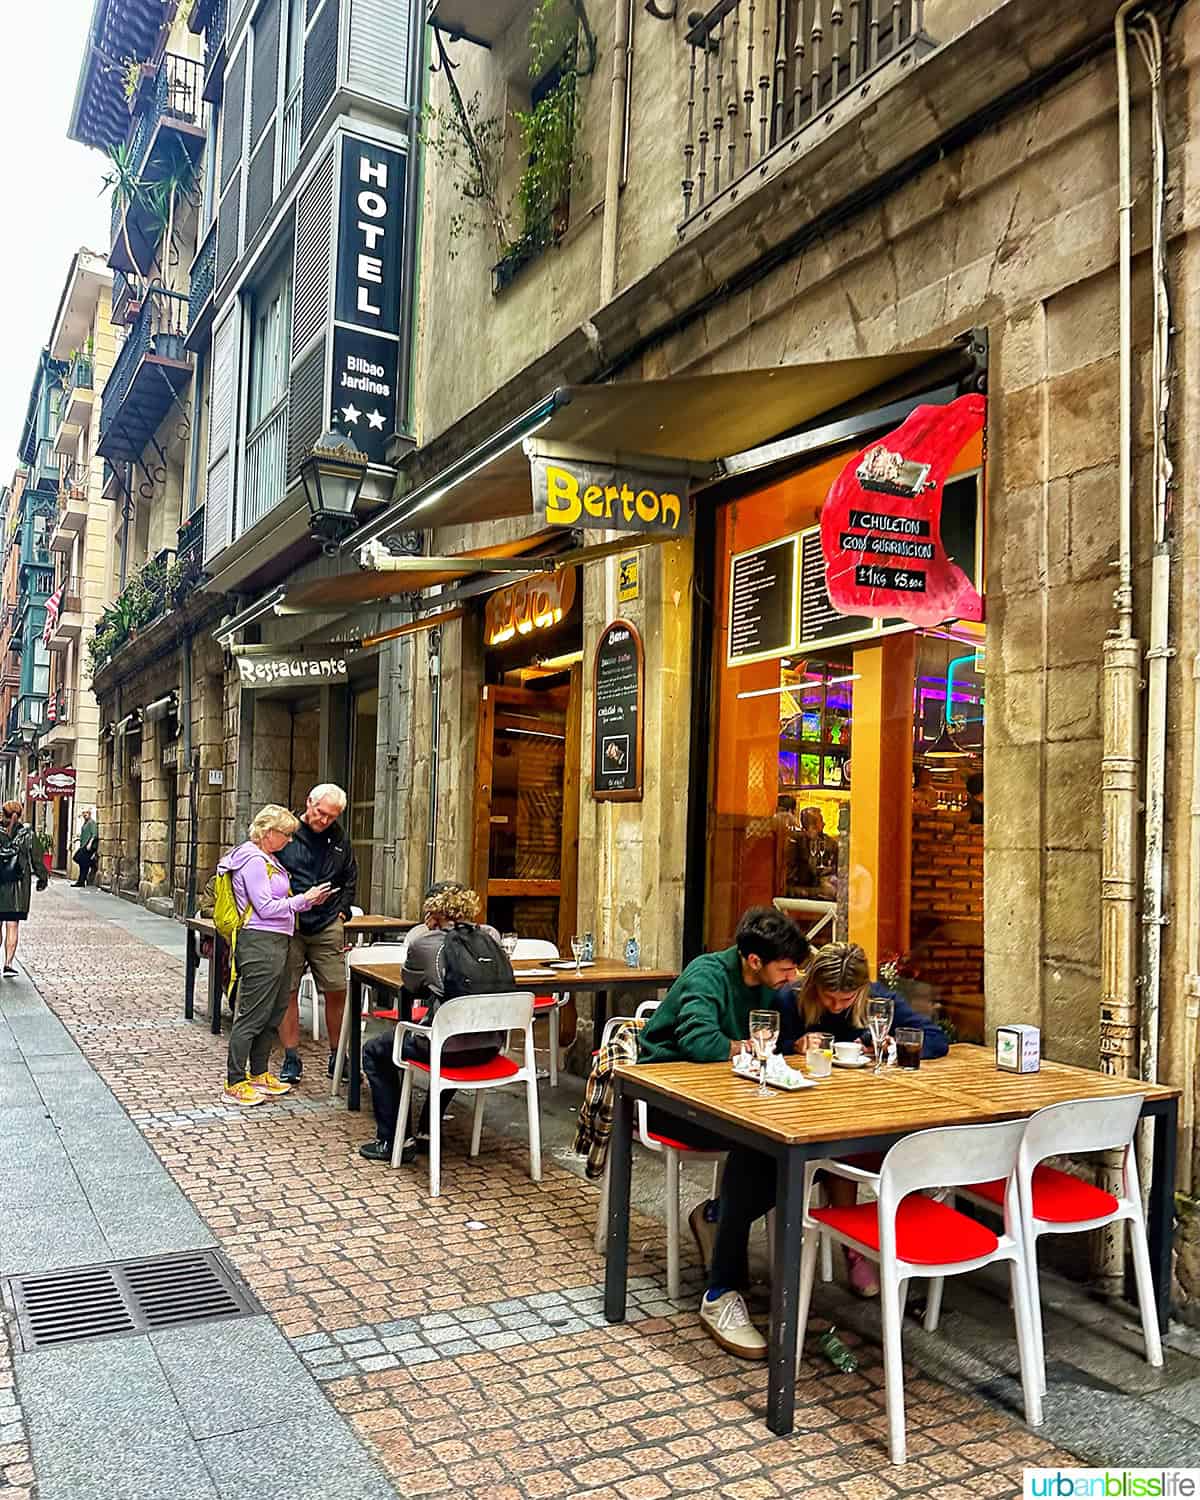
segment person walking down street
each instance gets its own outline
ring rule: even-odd
[[[78,888],[82,888],[88,884],[97,862],[99,841],[98,829],[93,810],[89,808],[84,810],[76,850],[73,857],[79,871],[78,879],[71,884]]]
[[[16,800],[5,802],[0,809],[0,921],[4,936],[4,956],[3,977],[12,977],[18,974],[15,962],[19,939],[19,924],[28,917],[31,900],[31,889],[35,879],[39,891],[46,889],[48,878],[44,867],[40,862],[35,865],[33,830],[22,821],[23,804]]]
[[[280,861],[290,876],[293,891],[300,894],[320,883],[331,887],[331,898],[298,914],[288,960],[289,1003],[279,1033],[286,1052],[280,1076],[283,1081],[295,1084],[303,1073],[300,1051],[299,988],[306,967],[324,997],[328,1045],[327,1077],[333,1076],[336,1049],[341,1031],[346,995],[346,937],[343,923],[351,916],[357,886],[358,868],[346,830],[339,820],[348,804],[344,789],[326,782],[311,789],[291,843],[281,852]]]
[[[426,892],[421,923],[409,933],[402,975],[403,987],[412,1001],[428,1005],[427,1024],[444,996],[438,957],[448,929],[455,926],[477,927],[499,945],[499,934],[491,927],[479,923],[480,901],[475,892],[455,883],[442,882],[433,886]],[[360,1146],[360,1155],[371,1161],[390,1161],[398,1118],[402,1078],[393,1058],[393,1031],[372,1039],[363,1050],[363,1070],[369,1082],[376,1123],[376,1139]],[[504,1039],[450,1038],[443,1053],[461,1067],[489,1061],[497,1055]],[[410,1162],[418,1152],[428,1150],[429,1102],[427,1097],[414,1133],[403,1143],[401,1161]],[[404,1057],[428,1062],[430,1045],[422,1038],[410,1036],[404,1041]],[[443,1089],[440,1099],[443,1116],[455,1092]]]
[[[327,901],[333,892],[327,884],[314,884],[300,894],[292,894],[288,875],[278,857],[299,826],[299,820],[285,807],[267,804],[251,821],[248,840],[231,851],[218,864],[218,874],[231,874],[234,900],[244,919],[236,937],[235,958],[238,980],[238,1000],[228,1047],[225,1099],[247,1108],[264,1103],[267,1098],[289,1093],[292,1087],[271,1073],[268,1064],[287,1005],[288,955],[297,915]]]
[[[638,1063],[728,1061],[741,1052],[748,1038],[751,1010],[778,1008],[777,992],[793,984],[809,952],[809,942],[797,925],[773,907],[753,907],[741,918],[732,948],[698,956],[685,969],[645,1025],[639,1038]],[[708,1272],[708,1287],[701,1300],[700,1319],[706,1331],[720,1346],[743,1359],[762,1360],[767,1357],[767,1340],[751,1321],[742,1290],[749,1282],[748,1245],[751,1224],[775,1206],[776,1168],[772,1157],[749,1147],[734,1144],[709,1130],[651,1107],[647,1110],[649,1131],[703,1151],[728,1151],[719,1200],[702,1202],[693,1209],[689,1221]]]

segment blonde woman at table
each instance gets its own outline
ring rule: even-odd
[[[781,1025],[778,1049],[782,1054],[794,1051],[802,1034],[813,1031],[831,1034],[835,1041],[862,1041],[869,1049],[871,1040],[867,1017],[870,998],[886,998],[893,1002],[893,1030],[909,1026],[923,1031],[922,1057],[930,1059],[946,1056],[949,1044],[945,1033],[932,1021],[913,1010],[901,996],[878,982],[871,982],[869,962],[861,946],[838,941],[817,949],[798,989],[785,996],[781,1004]],[[876,1264],[847,1248],[845,1252],[850,1287],[863,1298],[879,1295]],[[856,1204],[857,1184],[841,1178],[831,1178],[824,1184],[831,1204],[848,1208]]]
[[[321,904],[332,894],[329,884],[316,885],[300,894],[292,894],[288,875],[277,857],[297,829],[299,821],[287,808],[269,803],[251,821],[248,840],[231,851],[218,864],[218,874],[231,873],[234,898],[240,913],[248,914],[236,937],[237,1005],[229,1041],[224,1098],[242,1107],[254,1107],[292,1090],[269,1071],[268,1064],[288,1002],[288,956],[297,913]]]
[[[639,1037],[638,1064],[666,1062],[726,1062],[742,1050],[748,1038],[750,1011],[778,1007],[777,993],[794,983],[810,949],[801,928],[772,907],[749,908],[740,921],[732,948],[693,959],[646,1024]],[[700,1304],[700,1322],[716,1343],[741,1359],[766,1360],[767,1340],[751,1321],[742,1290],[749,1283],[748,1244],[752,1223],[775,1207],[776,1167],[773,1158],[749,1147],[737,1145],[692,1122],[651,1107],[647,1111],[649,1131],[699,1150],[728,1152],[719,1200],[707,1200],[693,1208],[689,1220],[710,1280]]]

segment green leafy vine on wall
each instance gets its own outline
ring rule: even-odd
[[[427,107],[424,143],[447,167],[463,205],[449,219],[452,258],[458,241],[472,230],[482,228],[490,235],[499,261],[524,260],[562,234],[572,178],[586,162],[577,149],[579,82],[593,73],[598,56],[595,37],[583,0],[537,0],[529,25],[529,77],[536,81],[559,74],[527,111],[513,111],[525,164],[510,201],[505,201],[502,179],[507,122],[502,116],[485,116],[478,93],[464,100],[441,32],[434,30],[439,64],[446,79],[451,105]]]

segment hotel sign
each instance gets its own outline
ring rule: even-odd
[[[690,529],[687,470],[672,472],[557,458],[531,452],[530,461],[534,512],[550,525],[675,536],[686,536]]]
[[[373,464],[387,463],[386,443],[398,428],[397,393],[402,316],[404,212],[407,161],[402,152],[347,134],[342,140],[330,403],[330,425],[351,436]]]
[[[853,456],[835,481],[821,514],[821,541],[829,599],[837,613],[861,618],[898,620],[929,627],[951,619],[982,621],[984,603],[973,581],[948,552],[944,538],[943,491],[952,467],[970,439],[983,430],[987,403],[982,395],[968,395],[943,406],[919,405],[896,431]]]

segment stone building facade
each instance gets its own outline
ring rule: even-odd
[[[585,6],[597,61],[578,94],[577,163],[554,228],[508,279],[496,277],[497,252],[444,160],[425,171],[416,452],[402,464],[393,524],[428,525],[405,497],[425,498],[433,557],[545,538],[541,517],[493,519],[472,508],[471,463],[553,389],[820,365],[944,348],[968,334],[987,346],[983,580],[987,609],[983,903],[984,1023],[1035,1022],[1049,1057],[1134,1070],[1151,1058],[1159,1077],[1181,1087],[1180,1188],[1193,1187],[1200,846],[1192,828],[1197,543],[1195,435],[1181,418],[1196,388],[1190,317],[1197,287],[1195,147],[1188,118],[1200,48],[1200,8],[1177,5],[1162,36],[1165,167],[1163,266],[1172,304],[1171,405],[1165,422],[1155,363],[1155,173],[1145,72],[1135,62],[1129,167],[1133,194],[1130,323],[1131,633],[1143,653],[1151,637],[1152,556],[1170,553],[1169,653],[1161,834],[1166,902],[1157,1008],[1145,996],[1145,949],[1130,967],[1114,951],[1146,914],[1114,913],[1141,888],[1147,826],[1140,813],[1118,870],[1111,869],[1122,777],[1121,715],[1103,716],[1106,643],[1122,624],[1115,610],[1122,464],[1121,140],[1112,0],[1086,7],[1002,0],[983,5],[927,0],[924,43],[880,68],[759,161],[756,140],[776,127],[758,101],[777,85],[762,61],[741,73],[748,108],[737,120],[737,180],[698,205],[700,86],[707,51],[681,7],[671,20],[603,0]],[[706,790],[696,785],[694,698],[712,653],[695,629],[697,598],[713,577],[694,538],[642,550],[639,597],[622,602],[616,555],[582,566],[582,700],[588,704],[599,632],[619,614],[638,626],[645,644],[645,789],[642,801],[596,801],[589,786],[591,713],[583,713],[579,744],[577,904],[568,924],[594,929],[598,950],[617,954],[636,935],[645,959],[677,963],[704,940],[692,910]],[[397,896],[412,904],[426,878],[470,874],[485,656],[479,614],[469,601],[437,628],[397,642],[396,711],[404,715],[408,841],[395,855]],[[447,56],[426,81],[435,107],[453,109],[448,78],[479,119],[528,108],[530,6],[502,8],[444,0],[430,9]],[[1174,469],[1166,534],[1155,539],[1153,454],[1160,437]],[[521,144],[511,123],[499,151],[498,180],[510,195],[520,181]],[[1190,1296],[1199,1283],[1186,1231],[1180,1263]],[[1147,786],[1142,732],[1133,775]],[[756,170],[741,173],[742,129]]]

